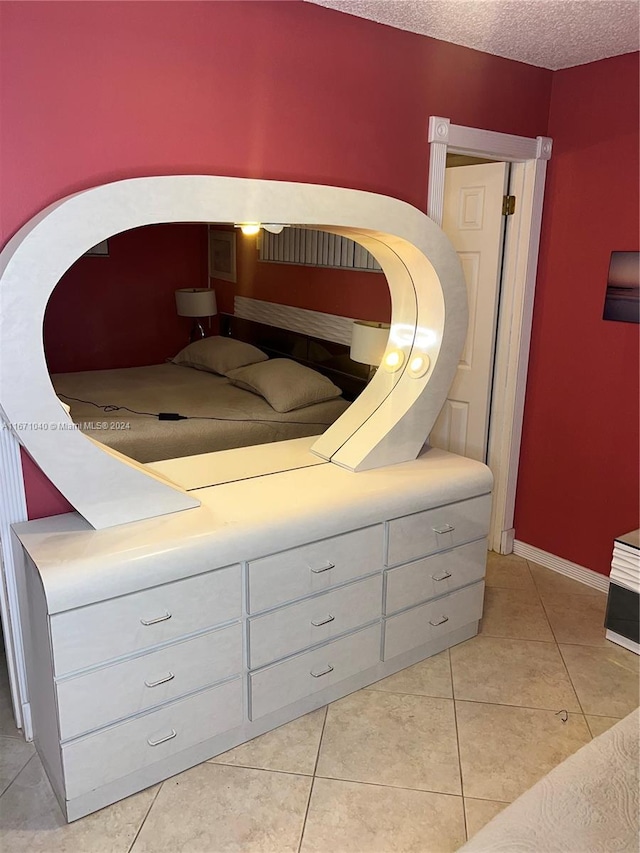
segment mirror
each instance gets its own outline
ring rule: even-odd
[[[386,278],[371,255],[352,241],[326,232],[293,227],[276,235],[263,231],[246,235],[231,223],[161,223],[119,232],[79,258],[61,277],[47,304],[43,328],[45,356],[55,393],[69,408],[73,424],[86,435],[142,464],[322,434],[363,390],[370,376],[370,365],[349,358],[352,318],[389,323],[392,305]]]
[[[42,337],[45,308],[52,292],[67,269],[88,250],[116,234],[141,226],[170,222],[235,222],[296,223],[353,239],[375,257],[387,277],[392,303],[388,369],[379,370],[353,404],[311,446],[315,455],[354,472],[415,459],[437,416],[453,377],[467,329],[466,290],[458,257],[441,230],[421,212],[398,200],[361,191],[315,185],[197,175],[177,175],[123,180],[83,191],[48,206],[17,232],[0,254],[0,409],[2,417],[39,467],[66,498],[94,527],[101,528],[196,507],[199,500],[141,465],[89,439],[73,426],[56,396],[47,371]],[[50,423],[63,424],[60,430],[44,429]],[[412,370],[418,359],[423,368]]]

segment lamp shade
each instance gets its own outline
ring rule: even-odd
[[[212,316],[217,313],[217,308],[215,291],[207,288],[186,288],[175,291],[177,314],[180,316],[198,318]]]
[[[350,358],[357,362],[370,365],[379,365],[386,349],[390,328],[390,324],[358,320],[353,322],[350,352]]]

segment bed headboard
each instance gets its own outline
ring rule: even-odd
[[[303,333],[282,328],[227,314],[220,314],[220,334],[251,343],[263,350],[271,358],[283,357],[292,359],[325,375],[341,388],[344,397],[352,401],[366,386],[369,371],[367,366],[353,361],[349,358],[349,345],[325,340]]]

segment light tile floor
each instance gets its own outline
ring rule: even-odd
[[[190,853],[435,853],[454,851],[506,805],[557,764],[634,709],[639,704],[638,657],[603,639],[604,594],[517,557],[489,554],[485,615],[479,636],[84,819],[66,826],[32,746],[23,742],[12,724],[6,676],[0,678],[0,847],[13,853]]]

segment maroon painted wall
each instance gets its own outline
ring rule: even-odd
[[[191,321],[177,316],[174,291],[180,287],[207,287],[207,226],[200,224],[165,224],[134,229],[109,238],[109,257],[93,256],[80,258],[60,280],[47,306],[44,327],[45,352],[50,373],[129,367],[160,363],[173,356],[188,342]]]
[[[120,2],[10,2],[1,2],[2,142],[2,241],[49,202],[86,187],[132,176],[193,173],[233,175],[332,184],[388,194],[425,208],[428,166],[427,126],[429,114],[446,115],[459,123],[530,136],[546,132],[551,72],[384,26],[302,2]]]
[[[237,284],[230,284],[222,281],[212,280],[220,310],[233,314],[233,299],[235,295],[245,296],[291,306],[360,319],[388,322],[391,314],[390,292],[384,274],[354,270],[329,269],[302,265],[267,262],[259,262],[258,243],[256,237],[245,237],[238,231],[237,242]]]
[[[383,26],[302,2],[18,2],[0,2],[1,145],[0,182],[2,193],[1,244],[34,214],[53,201],[87,187],[134,176],[193,173],[255,177],[330,184],[384,193],[425,209],[428,166],[427,128],[429,115],[446,115],[455,123],[528,136],[546,134],[552,72]],[[49,497],[29,507],[33,515],[49,515],[69,507],[58,496]],[[40,472],[26,468],[27,493],[50,494],[36,483]]]
[[[554,73],[549,128],[554,145],[549,168],[534,318],[515,521],[516,538],[605,575],[609,573],[613,538],[639,526],[639,325],[602,320],[610,253],[617,250],[638,250],[639,125],[638,54],[626,55]]]

